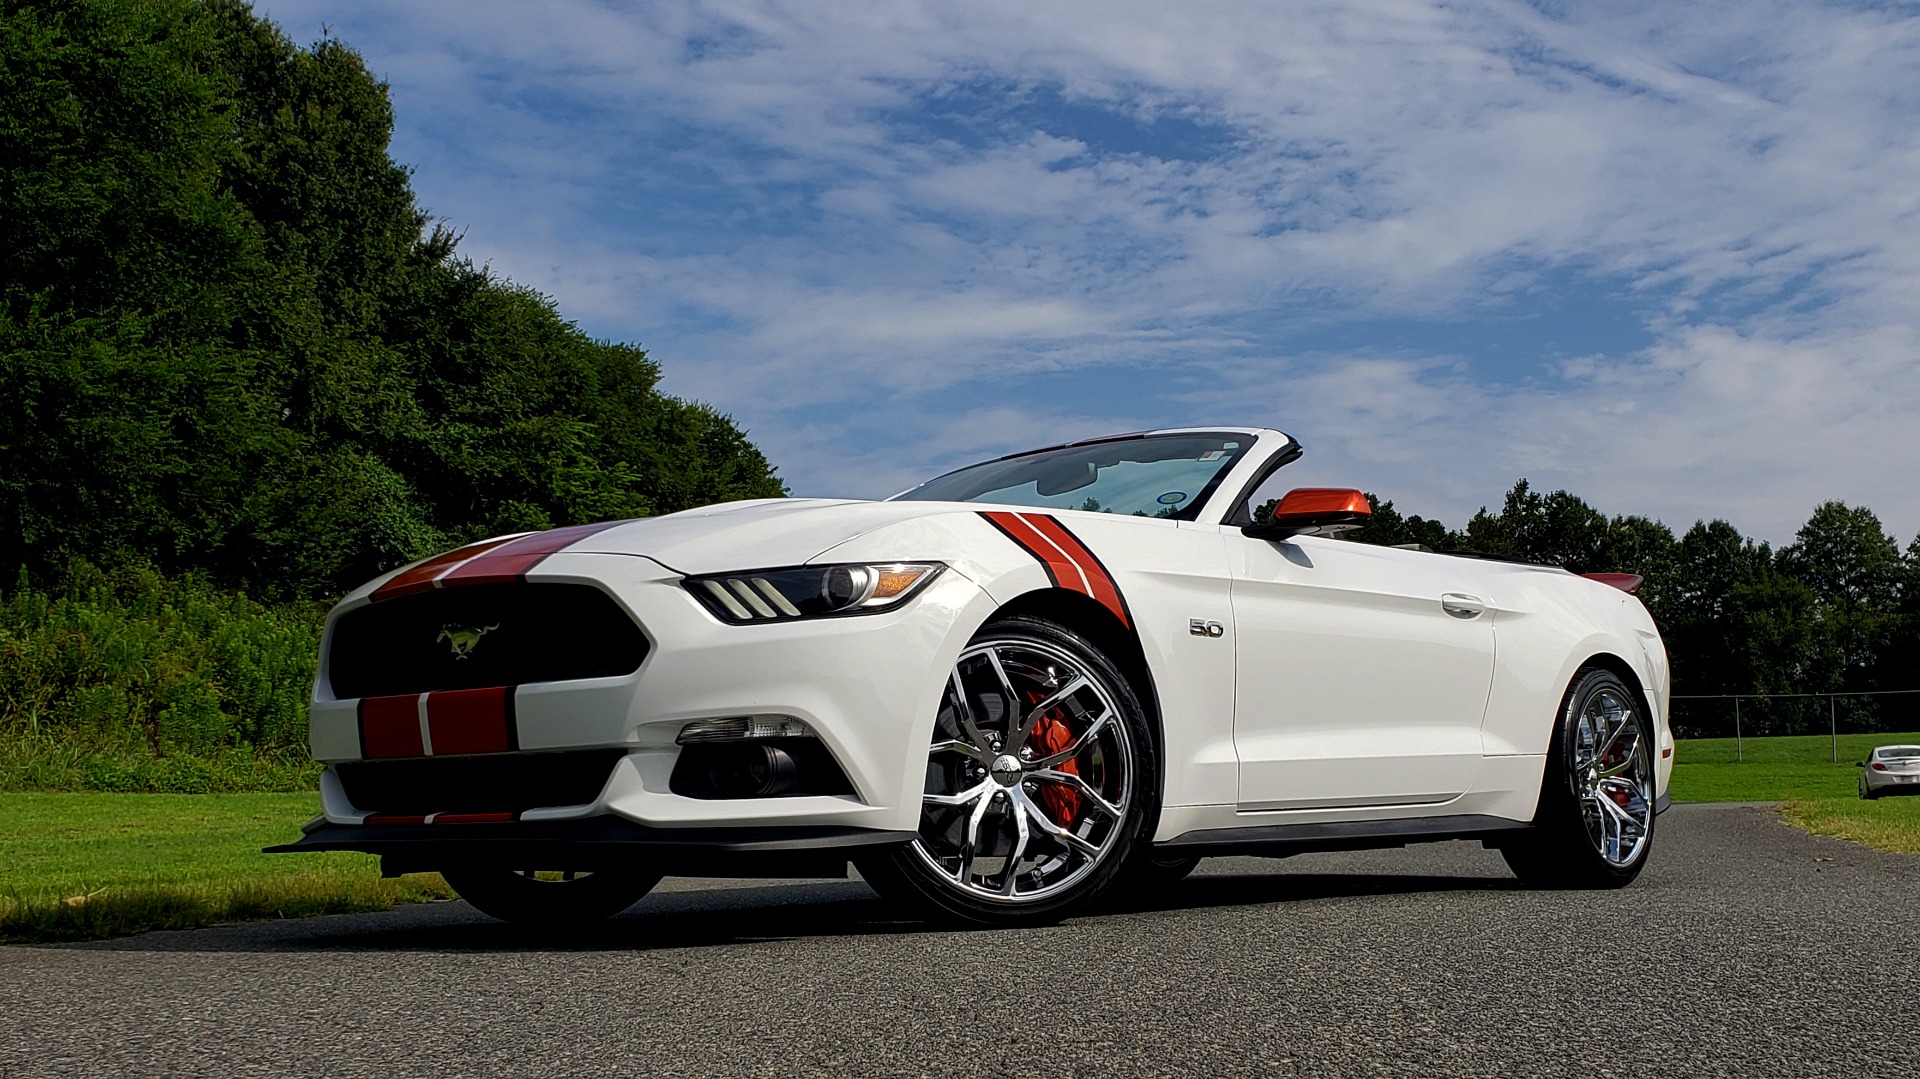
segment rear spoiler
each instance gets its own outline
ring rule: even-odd
[[[1630,594],[1635,593],[1643,583],[1643,577],[1639,574],[1607,572],[1583,573],[1579,576],[1612,586]]]

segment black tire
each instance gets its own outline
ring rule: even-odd
[[[962,782],[973,782],[1003,810],[961,834],[981,837],[981,846],[963,845],[955,870],[942,870],[957,813],[971,814],[981,803],[923,808],[918,841],[881,855],[871,855],[855,863],[861,874],[880,894],[938,920],[1002,926],[1049,925],[1087,906],[1110,888],[1158,817],[1159,764],[1151,729],[1130,684],[1109,658],[1083,636],[1055,623],[1027,616],[1010,616],[988,623],[967,647],[949,685],[968,685],[962,671],[979,650],[1004,648],[1009,655],[1055,655],[1097,688],[1103,709],[1066,716],[1079,726],[1066,749],[1084,740],[1088,746],[1071,759],[1076,775],[1095,776],[1112,787],[1103,792],[1122,813],[1114,819],[1080,801],[1081,815],[1068,814],[1066,823],[1038,816],[1044,800],[1022,795],[1043,789],[1039,772],[1022,772],[1000,790],[970,753],[955,762],[929,750],[928,793],[941,796],[956,763],[969,773]],[[966,721],[990,739],[1002,739],[991,750],[995,765],[1026,746],[1015,745],[1015,721],[1022,718],[1009,707],[994,715],[993,700],[1008,701],[1006,693],[978,694],[966,687]],[[972,886],[975,850],[990,863],[1000,851],[1001,881],[1029,877],[1035,884],[1033,897],[986,895],[984,884]],[[953,689],[944,690],[933,741],[968,740]],[[1083,835],[1088,846],[1098,839],[1097,857],[1041,832],[1048,822]],[[1014,848],[1006,833],[1025,823],[1030,846]],[[1048,865],[1055,865],[1059,883],[1044,883]],[[1036,864],[1024,873],[1022,851]],[[1065,704],[1080,708],[1077,697]]]
[[[606,871],[580,874],[534,873],[492,868],[443,870],[442,877],[463,900],[490,917],[517,924],[559,928],[608,919],[640,901],[661,879],[661,875],[619,871]]]
[[[1116,911],[1134,911],[1148,909],[1168,901],[1176,886],[1196,868],[1201,859],[1196,856],[1173,856],[1141,844],[1100,898],[1098,904],[1099,908]]]
[[[1115,893],[1131,891],[1146,895],[1158,894],[1183,880],[1193,872],[1201,860],[1199,856],[1184,856],[1171,854],[1149,847],[1144,847],[1135,852],[1113,887]]]
[[[1656,816],[1652,802],[1654,734],[1643,701],[1619,676],[1605,669],[1591,668],[1580,670],[1566,692],[1549,745],[1539,804],[1532,829],[1502,845],[1502,855],[1520,880],[1541,888],[1600,889],[1624,887],[1638,877],[1651,854]],[[1596,710],[1630,724],[1636,740],[1625,763],[1644,777],[1631,794],[1618,785],[1608,789],[1620,792],[1614,800],[1624,815],[1645,822],[1639,829],[1623,825],[1620,832],[1634,836],[1631,852],[1624,852],[1625,838],[1608,843],[1605,829],[1616,825],[1591,784],[1589,770],[1581,766],[1583,720],[1590,732]],[[1595,834],[1595,820],[1602,822],[1600,835]]]

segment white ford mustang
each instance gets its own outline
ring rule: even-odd
[[[565,920],[612,915],[638,899],[664,874],[842,876],[850,860],[875,887],[945,916],[1009,924],[1056,919],[1103,893],[1177,880],[1203,855],[1291,853],[1471,837],[1499,849],[1522,879],[1562,888],[1622,886],[1644,867],[1672,768],[1667,657],[1629,578],[1326,538],[1365,521],[1369,506],[1357,490],[1295,489],[1265,512],[1275,473],[1301,453],[1290,436],[1264,428],[1162,430],[1073,443],[962,468],[883,502],[778,498],[484,541],[405,567],[350,594],[329,618],[311,713],[311,752],[323,763],[323,813],[287,851],[346,849],[381,854],[386,873],[437,870],[480,910],[509,919]]]

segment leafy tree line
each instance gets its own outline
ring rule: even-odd
[[[1368,526],[1344,534],[1350,540],[1388,545],[1417,543],[1440,551],[1471,551],[1563,566],[1576,572],[1632,572],[1646,579],[1639,593],[1659,625],[1672,661],[1675,694],[1847,692],[1920,689],[1920,535],[1903,550],[1870,509],[1832,501],[1818,506],[1790,543],[1778,549],[1744,536],[1726,520],[1699,521],[1680,535],[1658,521],[1635,515],[1609,517],[1567,491],[1537,492],[1523,479],[1510,490],[1497,513],[1482,507],[1459,531],[1420,516],[1408,516],[1370,495],[1376,511]],[[1842,700],[1838,705],[1841,724],[1855,728],[1911,730],[1920,725],[1920,697]],[[1826,703],[1777,700],[1743,702],[1748,733],[1773,733],[1828,724]],[[1702,704],[1676,708],[1677,721],[1699,733],[1730,733],[1731,709]]]
[[[540,294],[462,258],[457,237],[416,203],[408,171],[387,152],[394,119],[388,92],[351,49],[332,39],[301,49],[241,0],[0,0],[0,733],[0,788],[175,790],[310,788],[304,711],[326,601],[382,570],[487,534],[665,512],[721,500],[785,493],[767,460],[725,415],[657,392],[660,368],[639,347],[589,339]]]
[[[485,534],[669,511],[723,499],[783,494],[769,462],[724,415],[656,392],[660,368],[638,347],[589,339],[540,295],[459,257],[457,238],[416,204],[407,171],[387,154],[393,121],[388,92],[350,48],[330,39],[303,50],[240,0],[0,0],[0,400],[0,567],[25,566],[36,585],[55,587],[74,558],[111,566],[146,562],[170,574],[190,571],[272,602],[335,594],[386,568]]]

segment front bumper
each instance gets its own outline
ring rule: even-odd
[[[543,562],[529,580],[590,584],[607,592],[642,627],[650,647],[640,668],[628,676],[520,685],[512,693],[513,746],[519,754],[599,748],[622,751],[596,798],[575,804],[527,807],[515,824],[603,820],[655,829],[828,828],[888,835],[911,831],[918,822],[925,753],[948,668],[995,603],[975,583],[949,569],[901,610],[872,615],[741,626],[720,623],[684,590],[680,575],[642,556],[562,553]],[[690,721],[770,713],[792,716],[807,724],[844,772],[853,794],[729,799],[687,797],[670,789],[681,729]],[[414,843],[438,847],[455,841],[447,833],[494,825],[430,825],[419,835],[368,819],[391,810],[353,803],[331,768],[320,784],[326,824],[382,834],[347,849],[368,849],[365,843]],[[330,765],[364,759],[358,700],[330,697],[323,654],[321,682],[312,708],[311,743],[315,758]],[[468,808],[449,803],[440,810],[458,815]]]
[[[857,853],[882,850],[911,841],[915,833],[828,826],[684,829],[649,828],[612,815],[577,820],[441,825],[342,825],[319,822],[298,842],[266,848],[266,853],[357,851],[381,856],[383,875],[456,869],[467,866],[565,869],[580,871],[633,867],[677,876],[843,877],[848,858]]]

